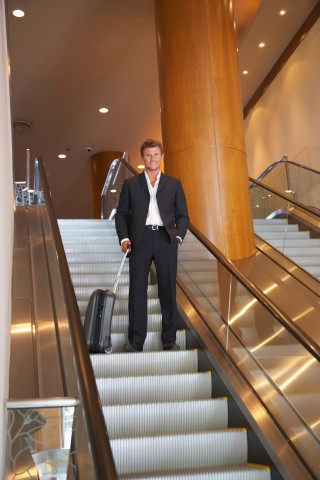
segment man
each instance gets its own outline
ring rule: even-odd
[[[163,157],[163,148],[160,142],[149,138],[142,144],[140,151],[142,159],[145,165],[145,171],[139,175],[125,180],[121,192],[115,218],[116,228],[123,253],[130,248],[129,263],[130,277],[129,300],[129,320],[128,337],[129,343],[124,345],[124,352],[135,352],[142,351],[147,332],[147,299],[148,277],[152,260],[156,265],[158,283],[158,290],[162,316],[162,332],[161,337],[164,350],[178,350],[181,348],[176,344],[177,316],[176,293],[177,253],[178,246],[183,241],[189,222],[187,205],[182,185],[179,180],[161,173],[160,168]]]

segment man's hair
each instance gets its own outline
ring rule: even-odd
[[[159,147],[161,152],[161,156],[163,153],[163,146],[161,142],[157,140],[151,139],[146,139],[143,143],[140,148],[140,153],[142,157],[144,153],[144,151],[146,148],[150,148]]]

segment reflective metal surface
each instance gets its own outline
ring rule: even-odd
[[[320,403],[320,375],[319,354],[314,356],[311,349],[304,347],[299,339],[295,337],[271,311],[239,281],[237,277],[212,255],[208,249],[189,233],[179,252],[178,284],[212,333],[217,339],[259,397],[292,444],[306,460],[315,474],[320,476],[320,411],[318,407]],[[275,272],[271,261],[262,264],[259,255],[244,261],[234,262],[240,271],[279,306],[288,312],[288,327],[293,321],[317,343],[319,335],[318,321],[320,309],[319,298],[307,290],[303,291],[297,281],[295,286],[289,275],[285,278],[281,277],[281,271]]]
[[[80,400],[74,415],[74,424],[72,465],[76,466],[76,479],[95,479],[116,478],[116,474],[91,363],[87,349],[79,312],[74,293],[48,186],[42,164],[39,160],[40,184],[37,192],[43,191],[46,204],[39,205],[17,206],[15,214],[15,227],[12,300],[13,306],[9,392],[10,400],[38,399],[40,403],[37,408],[26,408],[31,412],[37,413],[41,407],[41,399],[63,397],[74,398]],[[31,458],[28,440],[32,427],[32,422],[28,423],[29,415],[24,412],[21,416],[24,433],[18,443],[14,442],[14,456],[8,454],[7,479],[33,478],[14,461],[17,455],[22,459],[22,464],[30,470],[30,464],[50,462],[53,456],[57,459],[63,446],[58,447],[54,445],[41,448],[37,457]],[[10,412],[8,430],[12,438],[16,439],[20,430],[15,414]],[[56,418],[55,425],[61,424],[59,414]],[[12,402],[8,401],[8,410],[12,412]],[[40,429],[44,436],[46,422]],[[39,461],[39,456],[44,457],[45,462]],[[8,452],[13,451],[7,443]],[[43,409],[48,401],[43,400]],[[17,452],[17,445],[22,448]]]

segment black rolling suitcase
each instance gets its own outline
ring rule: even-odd
[[[111,324],[116,294],[117,287],[121,273],[128,251],[124,255],[121,262],[112,291],[99,289],[95,290],[90,296],[85,316],[84,325],[85,334],[87,341],[88,348],[90,353],[112,353],[111,332]]]

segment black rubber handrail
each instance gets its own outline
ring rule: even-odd
[[[50,225],[52,230],[61,276],[62,284],[66,300],[66,304],[68,312],[69,326],[74,352],[75,362],[80,389],[82,397],[81,402],[84,410],[87,423],[88,435],[92,453],[93,464],[97,480],[113,480],[118,478],[106,427],[91,361],[89,354],[76,298],[66,257],[54,208],[50,190],[47,180],[42,160],[37,158],[40,175],[40,181],[45,197]]]

